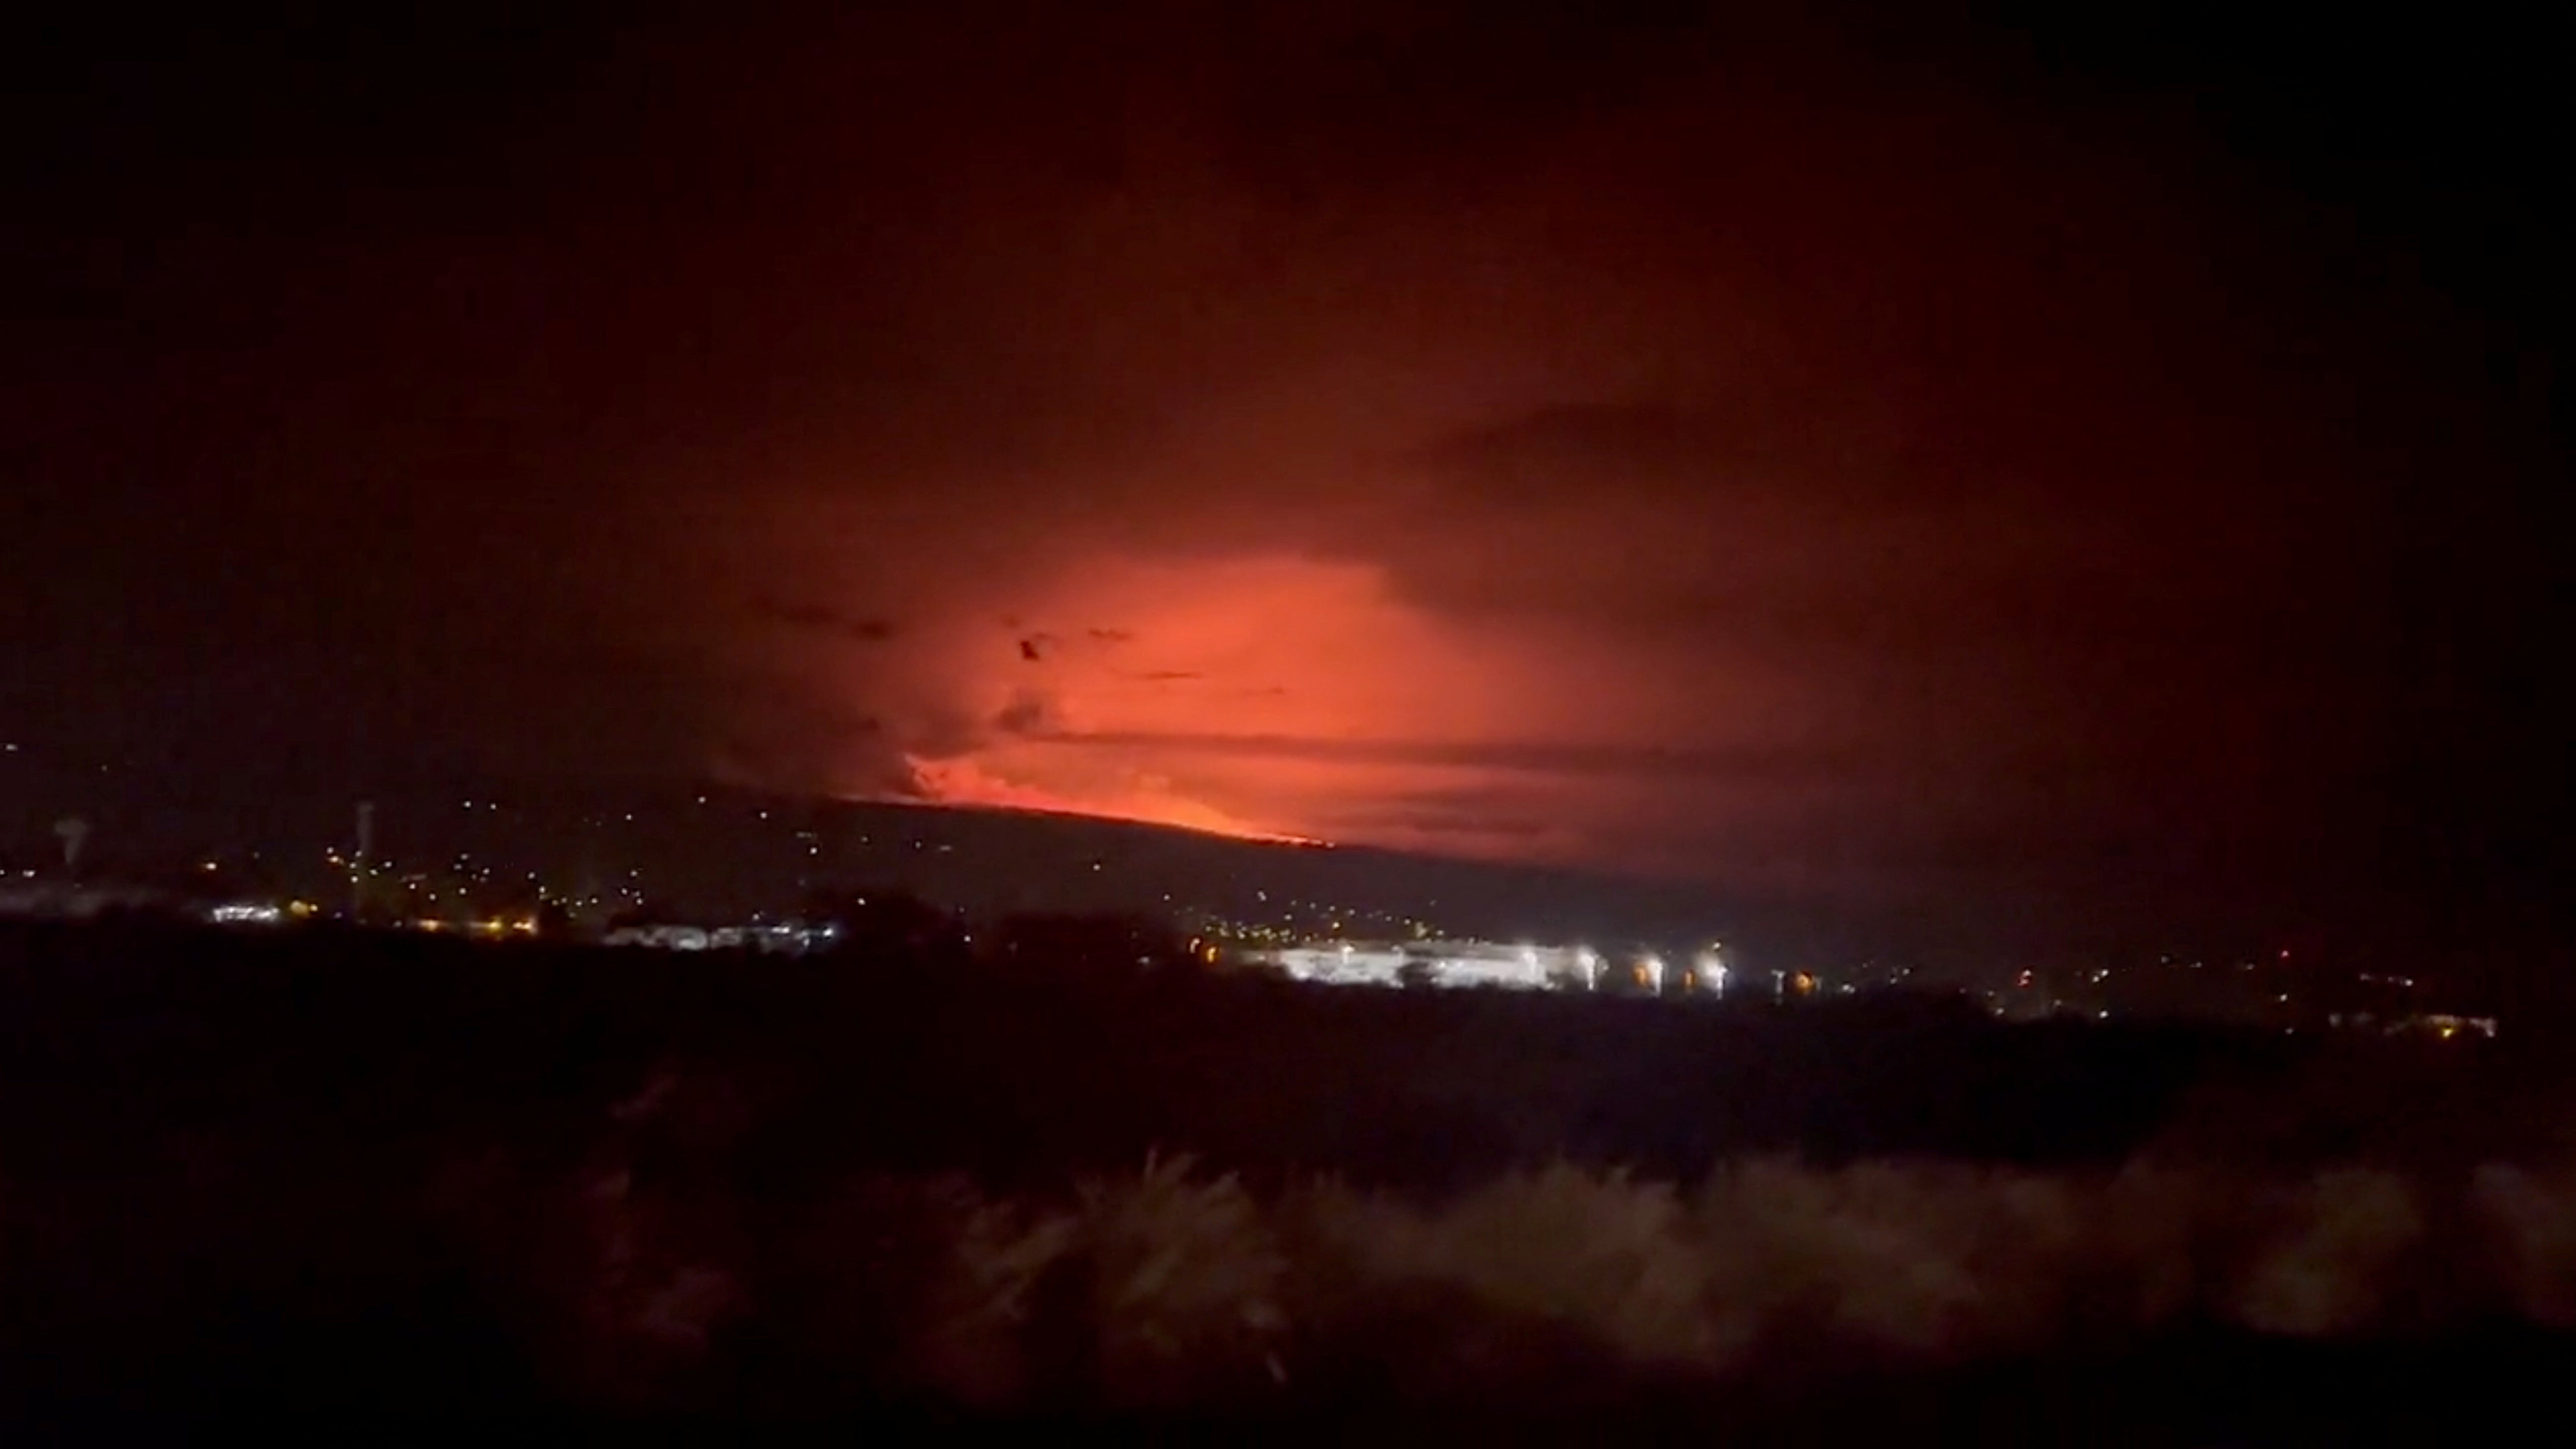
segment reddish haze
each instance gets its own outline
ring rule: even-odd
[[[616,580],[615,609],[656,594],[718,690],[708,723],[734,776],[844,795],[1083,812],[1203,828],[1854,892],[2067,829],[2110,837],[2173,791],[2220,799],[2259,773],[2287,792],[2331,768],[2284,713],[2300,672],[2344,668],[2308,641],[2374,607],[2365,584],[2309,565],[2294,611],[2257,608],[2289,543],[2340,560],[2368,512],[2320,506],[2341,484],[2311,458],[2288,477],[2239,432],[2247,404],[2298,417],[2302,378],[2264,360],[2240,297],[2208,264],[2217,201],[2162,181],[2188,147],[2146,128],[2109,146],[1916,74],[1806,56],[1779,69],[1627,51],[1622,79],[1418,154],[1374,151],[1323,115],[1252,129],[1232,92],[1106,75],[1027,113],[973,111],[890,72],[869,95],[951,146],[913,243],[818,250],[741,369],[802,378],[756,435],[654,460],[665,504],[630,514],[661,574]],[[812,199],[811,235],[866,237],[871,215]],[[822,139],[807,167],[864,176],[884,157]],[[854,299],[821,282],[839,265],[868,284]],[[2169,729],[2188,699],[2230,700]]]
[[[1082,811],[1231,831],[1604,866],[1873,902],[1968,899],[2005,921],[2048,894],[2139,905],[2347,890],[2500,855],[2431,827],[2472,795],[2552,844],[2565,834],[2510,760],[2565,758],[2529,705],[2549,530],[2519,525],[2517,488],[2562,472],[2520,288],[2564,250],[2473,200],[2525,196],[2535,169],[2494,146],[2524,133],[2302,44],[2236,85],[2111,27],[2092,50],[2029,32],[1772,21],[1743,6],[1310,2],[956,4],[562,15],[505,47],[468,5],[305,44],[275,27],[114,35],[32,101],[27,135],[66,143],[0,242],[30,293],[14,308],[7,578],[23,585],[0,683],[0,731],[34,757],[161,761],[176,777],[261,776],[335,800],[384,775],[737,779],[790,791]],[[2328,84],[2394,129],[2358,137],[2309,85]]]
[[[994,724],[959,754],[920,744],[904,750],[921,794],[942,801],[1081,811],[1241,834],[1526,851],[1587,845],[1561,781],[1524,763],[1534,752],[1631,749],[1656,745],[1654,665],[1542,631],[1439,618],[1396,594],[1382,567],[1273,554],[1165,563],[1105,554],[1079,559],[1030,593],[1019,631],[980,619],[924,631],[915,678],[940,705]],[[1537,831],[1479,831],[1471,820],[1447,832],[1399,817],[1401,803],[1480,796],[1491,806],[1517,805]]]
[[[1900,863],[2025,828],[2034,811],[2119,812],[2142,773],[2193,773],[2195,791],[2262,764],[2281,722],[2231,613],[2289,518],[2318,542],[2340,527],[2275,486],[2257,511],[2233,497],[2259,466],[2220,417],[2246,388],[2288,406],[2297,387],[2235,349],[2230,296],[2207,278],[2202,214],[2151,187],[2149,167],[2021,128],[2007,110],[1909,78],[1816,68],[1814,85],[1759,83],[1709,62],[1660,67],[1429,168],[1335,151],[1325,198],[1219,100],[1178,93],[1139,113],[1067,103],[1105,172],[1050,171],[1041,128],[919,104],[961,147],[929,250],[870,256],[883,296],[846,318],[818,291],[808,343],[842,370],[756,442],[660,467],[691,513],[647,517],[653,549],[686,553],[671,628],[739,678],[716,709],[726,768],[750,780],[859,796],[1076,811],[1218,830],[1862,891]],[[2181,760],[2157,725],[2186,656],[2197,688],[2244,690]],[[2145,626],[2162,655],[2109,668],[2098,640]],[[2116,251],[2117,265],[2068,268],[2068,237]],[[2203,330],[2175,366],[2163,328],[2185,317]]]

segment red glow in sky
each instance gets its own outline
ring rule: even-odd
[[[1519,859],[1649,861],[1661,839],[1691,835],[1710,783],[1690,775],[1714,744],[1764,748],[1796,699],[1792,682],[1715,648],[1684,656],[1666,638],[1631,638],[1598,623],[1436,610],[1401,593],[1386,565],[1275,554],[1158,561],[1104,548],[961,596],[880,641],[799,640],[799,669],[871,722],[828,773],[837,793],[1107,816],[1254,838],[1372,844]],[[1726,810],[1747,820],[1778,804],[1776,786],[1752,779],[1727,789]]]
[[[1416,794],[1437,771],[1414,758],[1427,741],[1466,754],[1583,735],[1574,680],[1536,657],[1528,644],[1439,622],[1391,597],[1377,568],[1272,557],[1168,565],[1103,556],[1072,568],[1035,610],[1025,634],[970,627],[939,638],[947,700],[998,726],[961,756],[906,752],[923,793],[934,800],[1099,814],[1256,837],[1366,839],[1385,835],[1367,819],[1371,804]]]
[[[954,144],[916,247],[873,244],[875,216],[810,202],[851,248],[846,297],[829,245],[727,375],[803,379],[741,436],[684,456],[656,449],[657,485],[628,518],[667,575],[616,585],[619,612],[661,589],[667,627],[724,686],[704,713],[711,751],[734,776],[849,796],[1095,814],[1220,832],[1866,891],[1872,878],[2032,839],[2032,820],[2122,819],[2173,786],[2223,799],[2287,736],[2252,598],[2277,586],[2263,553],[2288,530],[2324,558],[2340,518],[2275,485],[2230,432],[2250,397],[2296,406],[2204,265],[2203,215],[2001,102],[1825,66],[1807,81],[1654,68],[1464,146],[1371,164],[1327,123],[1305,155],[1213,93],[994,117],[925,91],[913,120]],[[2180,677],[2232,704],[2168,730]],[[2302,597],[2351,597],[2320,575]],[[2163,350],[2192,327],[2188,366]]]
[[[236,40],[116,32],[35,101],[41,151],[4,274],[26,285],[9,409],[12,613],[0,711],[8,738],[339,799],[398,776],[747,782],[780,791],[1106,814],[1214,830],[1813,887],[1856,901],[2133,901],[2142,914],[2303,878],[2370,899],[2398,841],[2445,861],[2511,853],[2435,827],[2453,799],[2490,800],[2527,843],[2562,836],[2538,789],[2567,753],[2528,685],[2556,591],[2552,532],[2520,518],[2565,472],[2544,367],[2560,252],[2516,216],[2539,173],[2507,140],[2546,132],[2291,46],[2304,80],[2245,82],[2229,113],[2197,72],[2114,27],[2091,63],[2019,29],[1946,41],[1692,6],[1245,3],[872,7],[550,19],[502,46],[472,17],[345,37],[242,23]],[[2538,108],[2549,87],[2497,86],[2481,34],[2476,95]]]

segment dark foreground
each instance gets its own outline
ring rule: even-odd
[[[1429,1432],[1547,1438],[1681,1432],[1842,1441],[1883,1433],[2029,1442],[2279,1443],[2539,1421],[2576,1353],[2576,1182],[2565,1054],[2504,1041],[2471,1053],[2136,1028],[2005,1027],[1929,1002],[1772,1013],[1566,997],[1320,991],[1186,974],[991,968],[888,949],[793,962],[344,936],[219,937],[130,927],[0,928],[0,1414],[27,1431],[101,1438],[140,1418],[541,1419],[575,1428],[877,1424],[935,1432],[1111,1419],[1215,1436]]]

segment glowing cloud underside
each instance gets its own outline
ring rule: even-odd
[[[1572,639],[1439,617],[1405,599],[1379,565],[1288,556],[1243,557],[1185,564],[1102,555],[1081,560],[1015,598],[979,598],[876,652],[865,708],[899,749],[905,788],[848,784],[842,792],[960,806],[1063,813],[1156,824],[1257,841],[1355,843],[1515,858],[1596,856],[1626,787],[1650,808],[1662,793],[1642,783],[1566,777],[1524,763],[1543,750],[1651,748],[1710,715],[1670,696],[1674,670],[1640,667],[1615,638]]]
[[[998,634],[981,619],[936,630],[917,681],[948,714],[988,722],[958,748],[941,742],[903,751],[916,795],[937,803],[1075,814],[1159,824],[1245,839],[1307,843],[1347,838],[1353,804],[1378,797],[1389,784],[1369,750],[1498,713],[1509,662],[1440,629],[1390,596],[1375,568],[1282,557],[1184,566],[1111,557],[1084,561],[1011,614],[1023,627]],[[1288,757],[1296,744],[1322,741],[1356,755],[1335,763]]]

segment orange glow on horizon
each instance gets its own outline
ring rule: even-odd
[[[1379,565],[1274,555],[1180,563],[1100,555],[1060,572],[1018,606],[930,625],[884,651],[923,722],[894,725],[908,789],[842,792],[920,803],[1047,812],[1175,827],[1238,839],[1312,845],[1338,841],[1501,855],[1574,854],[1580,842],[1523,836],[1481,842],[1460,837],[1445,801],[1532,795],[1537,810],[1563,785],[1514,762],[1516,754],[1565,742],[1618,744],[1610,728],[1638,713],[1633,670],[1623,679],[1603,651],[1436,616],[1406,599]]]
[[[987,775],[971,761],[928,761],[908,758],[921,790],[930,803],[951,807],[1069,816],[1153,825],[1254,842],[1329,847],[1330,841],[1267,829],[1229,816],[1201,802],[1178,797],[1133,796],[1123,799],[1075,798],[1054,795],[1041,788],[1002,781]]]
[[[1678,661],[1665,643],[1630,630],[1510,609],[1465,609],[1433,603],[1385,563],[1284,552],[1173,558],[1094,550],[1038,572],[926,573],[903,591],[913,605],[902,626],[857,644],[811,633],[787,636],[779,660],[832,716],[869,722],[839,736],[808,781],[845,798],[1078,816],[1164,826],[1254,842],[1353,845],[1527,863],[1665,865],[1660,842],[1706,828],[1709,784],[1671,752],[1777,740],[1800,704],[1766,662],[1708,649]],[[1733,820],[1780,806],[1757,778],[1725,798]]]

